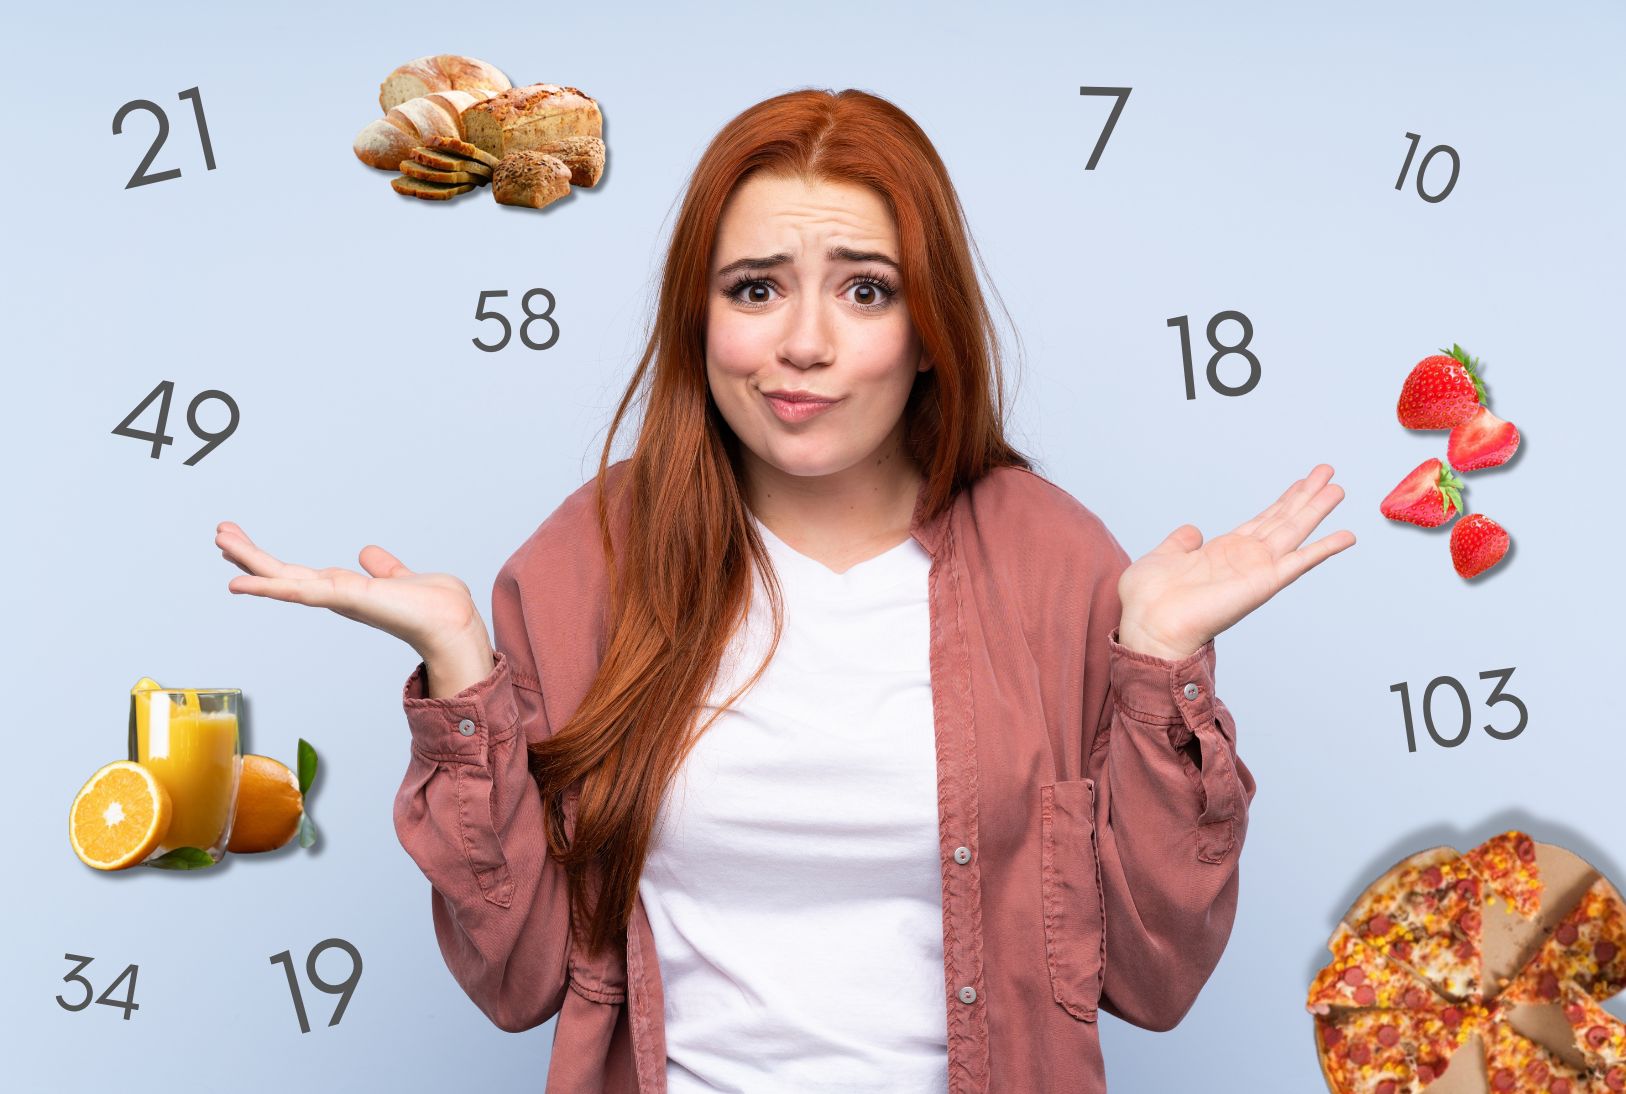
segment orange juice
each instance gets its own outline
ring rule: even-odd
[[[200,689],[139,690],[131,695],[134,706],[134,758],[151,772],[172,796],[173,815],[162,849],[189,846],[201,848],[219,858],[229,835],[240,762],[235,694],[204,691],[200,702]],[[228,695],[232,701],[213,700],[213,696]]]

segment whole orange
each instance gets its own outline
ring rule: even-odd
[[[252,853],[272,850],[287,844],[297,833],[303,811],[303,801],[295,773],[276,759],[247,753],[242,757],[241,772],[233,822],[227,850],[233,853]]]

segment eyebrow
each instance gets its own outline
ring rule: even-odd
[[[769,269],[792,261],[792,255],[781,252],[767,256],[741,258],[720,268],[715,276],[723,277],[740,270]],[[838,246],[829,248],[825,257],[831,261],[865,262],[872,261],[888,265],[901,274],[901,269],[898,262],[883,252],[863,251]]]

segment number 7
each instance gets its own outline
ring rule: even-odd
[[[1081,86],[1080,95],[1093,96],[1115,96],[1117,100],[1111,111],[1084,170],[1094,170],[1102,152],[1119,118],[1125,103],[1132,89],[1128,87],[1109,87]]]

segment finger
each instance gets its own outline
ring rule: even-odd
[[[1321,562],[1353,545],[1356,539],[1352,531],[1339,530],[1281,557],[1277,563],[1277,574],[1280,584],[1284,587]]]
[[[1204,541],[1202,533],[1193,525],[1188,523],[1180,526],[1170,533],[1149,553],[1178,554],[1188,553],[1201,547]]]
[[[414,572],[409,569],[392,553],[376,545],[369,544],[358,554],[358,560],[369,575],[380,578],[413,576]]]
[[[349,606],[340,595],[338,584],[329,578],[302,578],[251,576],[234,577],[227,586],[232,593],[255,595],[292,603],[336,609]]]
[[[1233,531],[1238,534],[1248,534],[1264,521],[1272,517],[1279,512],[1289,497],[1302,484],[1302,480],[1297,480],[1286,489],[1277,499],[1258,514],[1236,527]]]
[[[1299,547],[1345,495],[1341,485],[1329,483],[1292,514],[1281,517],[1268,532],[1263,533],[1261,537],[1274,555],[1280,556]]]
[[[1281,508],[1270,518],[1261,522],[1251,531],[1258,538],[1270,538],[1283,522],[1290,520],[1329,483],[1334,471],[1329,465],[1319,464],[1303,479],[1299,481],[1284,500]]]
[[[307,567],[283,562],[258,547],[239,530],[218,532],[214,541],[226,557],[250,574],[270,577],[309,578],[315,576],[315,571]]]

